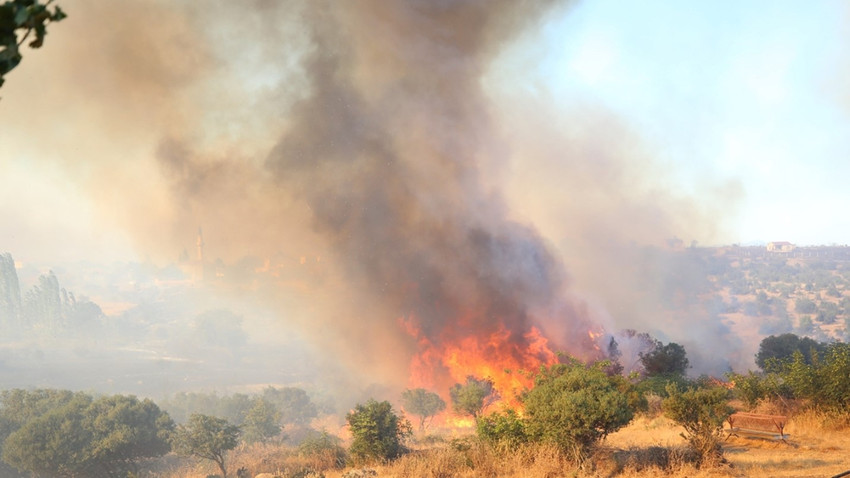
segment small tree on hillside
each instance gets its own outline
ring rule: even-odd
[[[456,384],[450,388],[450,396],[453,406],[453,410],[459,414],[472,416],[476,421],[478,417],[485,408],[499,398],[498,394],[494,389],[492,380],[487,379],[479,380],[474,377],[468,376],[465,384]]]
[[[395,414],[390,403],[386,401],[378,402],[372,399],[363,404],[359,404],[346,416],[353,438],[350,450],[352,457],[358,462],[383,461],[397,458],[407,450],[403,443],[411,433],[411,427],[409,422]]]
[[[237,445],[240,431],[238,427],[230,424],[224,419],[201,414],[192,414],[187,424],[179,426],[173,438],[172,445],[175,452],[182,455],[199,457],[213,461],[221,470],[223,478],[227,478],[227,473],[225,460],[227,451],[234,449]]]
[[[269,387],[262,392],[262,398],[277,407],[281,414],[281,422],[285,424],[306,425],[319,414],[316,406],[312,401],[306,391],[302,389],[294,387],[283,387],[281,388]]]
[[[644,367],[647,376],[671,375],[684,375],[689,367],[689,362],[687,358],[685,348],[678,344],[673,342],[663,345],[660,341],[656,341],[655,346],[651,351],[639,354],[641,362]]]
[[[244,421],[241,426],[243,440],[247,443],[265,442],[277,436],[281,433],[281,427],[279,424],[281,415],[275,406],[260,396],[252,400],[252,406],[247,412]]]
[[[608,435],[629,423],[635,413],[629,404],[630,386],[622,376],[609,376],[604,369],[611,364],[601,361],[587,366],[575,360],[566,363],[542,368],[534,380],[534,387],[523,396],[526,418],[526,431],[533,440],[552,443],[563,449],[572,453],[577,462],[582,463],[593,447]]]
[[[405,390],[402,395],[402,402],[406,411],[420,417],[419,430],[424,432],[427,420],[446,408],[446,404],[439,395],[421,388]]]
[[[686,430],[682,435],[699,457],[699,464],[703,466],[712,466],[723,461],[722,449],[720,444],[723,432],[723,424],[733,411],[727,402],[729,391],[721,387],[681,390],[676,383],[671,383],[667,389],[668,397],[662,402],[662,408],[666,416],[674,421]]]

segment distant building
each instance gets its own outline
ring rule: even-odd
[[[772,252],[792,252],[795,248],[795,246],[789,242],[781,241],[771,242],[767,244],[767,251]]]

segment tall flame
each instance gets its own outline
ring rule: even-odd
[[[513,407],[519,407],[519,397],[522,392],[533,384],[528,372],[533,372],[541,366],[557,363],[558,357],[550,348],[547,340],[536,327],[531,326],[525,333],[512,332],[501,325],[494,331],[489,333],[470,334],[454,339],[433,341],[424,335],[416,318],[409,317],[400,321],[407,332],[417,339],[418,350],[410,362],[410,386],[431,389],[442,395],[447,395],[452,384],[465,382],[468,376],[492,381],[501,403]]]

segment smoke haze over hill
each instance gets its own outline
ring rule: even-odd
[[[598,356],[594,334],[632,328],[686,344],[697,372],[718,372],[746,362],[728,329],[697,300],[704,287],[706,262],[700,258],[675,262],[658,250],[681,250],[692,242],[723,243],[744,191],[739,180],[712,176],[683,189],[678,171],[639,130],[607,105],[588,96],[563,107],[530,65],[547,54],[545,36],[552,23],[579,7],[568,2],[460,1],[341,2],[305,1],[190,2],[69,0],[63,7],[71,17],[52,27],[44,48],[30,53],[4,86],[0,111],[0,167],[18,179],[2,192],[1,248],[25,263],[140,261],[158,271],[133,284],[153,284],[150,304],[182,304],[176,310],[148,315],[176,326],[163,326],[162,339],[193,342],[189,332],[203,335],[198,317],[215,309],[235,310],[250,338],[299,345],[317,372],[364,387],[374,383],[396,390],[409,386],[413,356],[433,367],[434,385],[458,380],[445,359],[430,355],[472,337],[482,354],[511,355],[516,367],[535,366],[559,350],[586,358]],[[219,336],[221,350],[251,348],[224,339],[240,334],[211,323],[205,347]],[[122,316],[145,301],[137,286]],[[122,302],[114,290],[100,294],[104,307]],[[187,282],[171,290],[163,270],[178,267],[171,280]],[[199,227],[203,229],[203,255],[196,244]],[[246,366],[260,358],[230,357]],[[180,321],[194,324],[175,337]],[[198,265],[208,268],[189,285]],[[688,313],[669,313],[671,303]],[[179,288],[180,298],[162,297]]]

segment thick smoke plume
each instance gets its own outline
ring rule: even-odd
[[[660,319],[642,269],[634,265],[642,244],[663,244],[670,236],[694,237],[697,225],[725,206],[708,200],[703,204],[665,192],[669,180],[629,129],[599,107],[590,105],[555,115],[542,97],[529,97],[504,87],[523,72],[496,68],[507,49],[527,41],[549,14],[562,13],[568,2],[479,0],[181,2],[68,0],[69,19],[51,31],[45,49],[31,56],[6,83],[0,115],[16,115],[4,137],[10,151],[23,151],[61,173],[92,205],[97,221],[125,230],[140,253],[162,263],[174,261],[182,249],[192,250],[199,225],[203,227],[208,255],[232,264],[244,257],[299,256],[322,266],[321,280],[305,291],[282,286],[261,297],[277,309],[280,319],[299,327],[334,358],[398,388],[407,385],[411,356],[421,352],[422,344],[460,343],[466,337],[506,339],[490,352],[547,357],[546,351],[562,351],[587,357],[597,353],[587,332],[628,327],[670,334],[665,339],[683,340],[691,326]],[[23,140],[34,122],[49,141]]]
[[[482,176],[507,159],[502,142],[495,135],[481,81],[493,54],[517,33],[515,19],[535,20],[541,13],[510,2],[376,2],[316,9],[309,16],[323,15],[311,33],[315,47],[304,63],[311,86],[310,96],[294,106],[290,117],[293,124],[270,154],[268,165],[282,184],[310,204],[314,227],[328,238],[338,260],[361,289],[383,305],[377,316],[408,315],[428,341],[455,343],[468,336],[485,339],[505,329],[508,343],[528,349],[526,334],[543,319],[532,315],[561,304],[566,272],[534,228],[510,220],[502,196],[487,188]],[[561,309],[559,317],[546,317],[584,331],[579,335],[553,337],[560,347],[585,355],[589,346],[585,318]]]

